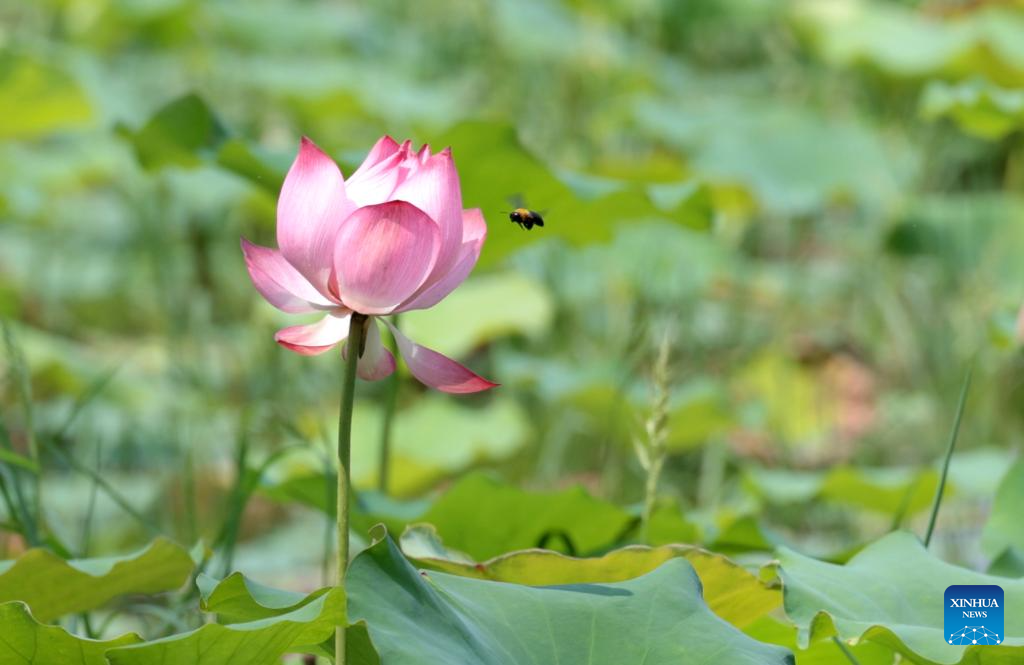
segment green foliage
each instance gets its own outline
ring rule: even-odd
[[[39,549],[30,550],[15,560],[0,562],[0,602],[18,600],[27,604],[38,621],[48,622],[66,614],[100,608],[115,597],[131,593],[151,594],[181,588],[196,564],[186,549],[164,538],[158,538],[138,552],[127,556],[96,559],[65,560],[50,551]]]
[[[536,549],[509,553],[478,563],[463,554],[446,549],[432,526],[418,525],[405,530],[400,541],[402,552],[418,565],[433,570],[479,579],[535,586],[619,582],[646,575],[673,558],[685,558],[693,567],[701,581],[703,598],[714,613],[737,627],[744,628],[779,606],[781,598],[778,590],[768,588],[750,573],[728,558],[694,546],[670,545],[654,548],[635,546],[614,550],[600,557],[590,558],[569,557],[553,551]]]
[[[466,578],[438,572],[420,573],[410,566],[390,539],[381,540],[360,554],[348,572],[351,618],[366,620],[370,635],[384,663],[460,662],[492,663],[546,661],[576,662],[584,658],[593,664],[649,661],[663,663],[697,660],[708,663],[764,665],[787,663],[787,651],[754,641],[714,615],[701,599],[700,582],[692,567],[682,558],[672,558],[648,574],[624,582],[570,584],[546,587],[535,587]]]
[[[90,100],[72,75],[50,63],[42,62],[26,55],[0,50],[0,107],[5,108],[3,121],[0,125],[0,139],[19,139],[32,138],[70,129],[80,128],[92,119],[93,112]]]
[[[894,77],[921,77],[929,75],[950,75],[971,72],[1012,79],[1015,73],[1024,70],[1024,52],[1017,38],[1024,27],[1024,20],[1011,9],[995,7],[952,15],[949,20],[939,20],[925,13],[897,3],[858,1],[829,5],[812,2],[797,3],[798,21],[825,57],[834,62],[845,64],[867,63]]]
[[[223,580],[219,581],[205,574],[198,576],[196,582],[201,594],[202,601],[201,606],[204,611],[217,614],[219,620],[225,623],[236,623],[268,618],[287,614],[308,604],[328,591],[326,588],[308,595],[276,589],[245,578],[242,574],[235,572]]]
[[[0,623],[3,627],[3,637],[0,641],[0,662],[11,665],[109,665],[105,655],[109,649],[141,642],[141,638],[133,634],[126,634],[114,639],[98,641],[75,637],[62,628],[39,623],[32,615],[27,605],[20,601],[0,603]]]
[[[1024,601],[1024,581],[995,578],[945,563],[928,553],[915,536],[904,532],[895,532],[868,546],[843,566],[820,562],[784,548],[779,553],[778,574],[783,584],[785,612],[800,630],[800,646],[836,635],[843,639],[861,639],[882,644],[902,654],[913,662],[945,665],[973,663],[1009,663],[1019,661],[1024,653],[1024,617],[1006,612],[1005,641],[999,646],[959,646],[946,644],[943,632],[943,594],[946,586],[960,584],[997,584],[1003,587],[1008,608]]]
[[[576,245],[588,244],[609,239],[615,226],[625,223],[656,220],[670,221],[692,228],[708,228],[711,214],[710,202],[704,189],[695,185],[686,189],[678,200],[663,208],[656,205],[649,191],[640,184],[623,180],[605,182],[601,193],[587,197],[578,194],[553,171],[524,148],[511,126],[489,123],[471,122],[461,124],[438,137],[435,143],[452,146],[457,164],[471,164],[472,168],[460,170],[464,206],[481,208],[490,222],[488,239],[479,264],[481,268],[491,267],[513,252],[536,239],[540,232],[524,232],[509,221],[503,212],[514,207],[509,199],[518,195],[525,196],[527,204],[546,213],[551,222],[542,229],[545,240],[557,238]]]
[[[152,169],[169,166],[194,167],[202,165],[201,154],[214,150],[224,139],[225,131],[207,104],[196,95],[190,94],[170,102],[158,110],[139,131],[122,130],[134,146],[137,158],[144,168]]]
[[[534,547],[567,547],[572,553],[587,554],[612,545],[630,524],[632,519],[628,513],[611,503],[594,498],[579,486],[557,492],[528,492],[502,483],[482,474],[472,474],[462,478],[434,503],[421,517],[421,521],[434,525],[450,547],[465,552],[480,561],[509,551]]]
[[[1009,550],[1024,553],[1024,534],[1020,528],[1020,509],[1024,502],[1024,460],[1018,460],[1010,468],[999,484],[992,507],[991,513],[982,535],[982,546],[989,555],[995,557],[1003,554]]]
[[[860,205],[870,207],[889,205],[896,198],[901,183],[908,180],[913,164],[907,150],[896,144],[886,145],[860,122],[828,119],[816,113],[789,105],[760,104],[757,113],[749,113],[749,104],[739,100],[712,100],[695,105],[677,99],[666,103],[647,102],[641,105],[639,116],[645,131],[692,153],[693,168],[721,186],[739,185],[770,213],[792,215],[809,214],[835,203],[851,200]]]
[[[549,331],[554,306],[550,295],[542,285],[517,272],[493,274],[470,280],[432,309],[409,312],[402,317],[402,329],[411,338],[423,345],[453,357],[460,357],[491,342],[516,335],[538,337]],[[453,320],[459,322],[458,326],[449,325]]]
[[[345,621],[344,593],[339,589],[334,589],[294,609],[267,618],[228,625],[208,624],[194,631],[136,645],[107,650],[106,656],[111,665],[140,665],[158,662],[171,664],[186,663],[197,665],[240,665],[244,663],[257,665],[278,663],[284,653],[319,650],[319,645],[333,635],[335,627]]]
[[[845,665],[852,662],[834,640],[818,640],[801,649],[797,644],[797,629],[785,622],[769,616],[761,619],[744,630],[747,634],[762,641],[787,647],[794,652],[796,665]],[[856,665],[893,665],[896,655],[893,650],[883,645],[867,641],[858,641],[854,644],[844,643],[845,648],[856,658]]]
[[[923,470],[890,468],[876,469],[840,466],[825,472],[807,472],[751,468],[747,472],[753,490],[773,503],[803,503],[821,499],[891,515],[899,513],[913,514],[929,507],[934,496],[938,480],[938,472],[932,469]]]
[[[398,495],[408,495],[420,491],[440,479],[453,476],[478,464],[506,459],[524,446],[527,433],[527,417],[521,408],[509,401],[497,401],[478,408],[468,408],[436,394],[419,400],[412,406],[400,412],[394,421],[391,490]],[[324,479],[324,458],[309,449],[297,449],[283,455],[271,464],[262,477],[262,491],[275,498],[298,501],[329,512],[335,510],[333,489],[324,486],[333,482]],[[356,488],[376,487],[381,421],[381,411],[370,403],[359,403],[353,425],[353,458],[352,477]]]
[[[397,384],[359,383],[352,470],[357,490],[352,539],[360,546],[378,522],[392,530],[421,577],[386,540],[359,557],[353,591],[362,620],[347,626],[350,665],[396,662],[475,662],[551,660],[543,613],[551,610],[563,662],[593,656],[622,663],[650,636],[649,661],[688,662],[720,636],[726,650],[707,662],[784,659],[714,618],[792,652],[798,665],[846,664],[845,647],[861,665],[901,662],[983,664],[1021,661],[1021,646],[939,652],[936,593],[957,580],[998,580],[1016,600],[1024,565],[1019,509],[1024,501],[1024,468],[1011,451],[1024,432],[1020,312],[1024,269],[1024,154],[1021,150],[1024,19],[1020,2],[907,2],[795,0],[395,2],[123,0],[10,2],[0,10],[0,309],[22,348],[0,357],[0,557],[0,622],[0,662],[272,662],[287,650],[331,657],[330,632],[344,617],[344,601],[329,587],[339,355],[299,358],[272,343],[275,329],[308,322],[261,303],[246,277],[238,237],[274,246],[275,200],[301,135],[314,139],[350,175],[381,134],[454,148],[466,207],[481,207],[489,225],[482,258],[471,279],[431,311],[403,313],[400,324],[414,340],[453,356],[503,385],[485,395],[455,398],[425,391],[400,367]],[[645,479],[631,448],[656,402],[649,385],[657,348],[666,337],[671,345],[663,474],[648,527],[637,528]],[[958,385],[969,361],[978,373],[929,552],[899,533],[864,546],[895,527],[923,534]],[[153,535],[211,544],[211,557],[200,564],[166,538],[129,557],[102,558]],[[383,425],[393,396],[391,495],[376,492]],[[526,233],[506,219],[514,194],[545,215],[546,226]],[[781,586],[750,575],[782,542]],[[499,613],[507,606],[528,640],[520,644]],[[797,553],[821,553],[838,567]]]
[[[937,81],[931,83],[925,91],[922,101],[922,112],[925,117],[931,119],[947,117],[952,119],[966,132],[991,140],[997,140],[1024,126],[1024,91],[1003,89],[984,82],[978,80],[952,85]]]

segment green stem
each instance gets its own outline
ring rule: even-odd
[[[843,641],[836,636],[832,636],[832,640],[842,652],[850,663],[853,665],[859,665],[859,662],[852,652]]]
[[[386,494],[389,486],[392,430],[401,380],[396,366],[396,371],[389,377],[382,419],[381,438],[379,451],[378,478],[378,488],[381,493]],[[392,335],[389,345],[389,349],[397,360],[398,357],[397,345]],[[393,324],[397,326],[399,315],[395,314],[393,318]]]
[[[973,365],[968,370],[963,383],[953,426],[951,432],[936,493],[933,504],[924,540],[925,548],[929,546],[934,530],[943,496],[951,459],[954,451],[971,382],[973,370]]]
[[[347,356],[343,378],[338,438],[337,509],[338,544],[337,563],[337,574],[338,586],[344,588],[349,555],[349,507],[351,434],[356,374],[359,357],[362,352],[364,332],[368,316],[353,312],[350,321]],[[341,625],[336,628],[335,641],[335,664],[342,665],[346,662],[345,645],[345,626]]]

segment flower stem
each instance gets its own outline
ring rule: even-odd
[[[378,468],[378,491],[387,495],[390,475],[390,468],[392,429],[401,381],[399,372],[397,368],[389,378],[387,386],[382,420],[379,463]],[[397,345],[392,337],[389,348],[393,355],[398,358]],[[394,325],[398,325],[399,315],[392,316]]]
[[[359,358],[362,352],[363,338],[368,316],[354,312],[350,318],[349,341],[342,387],[338,437],[337,502],[338,549],[337,558],[337,586],[344,588],[349,556],[349,511],[351,434],[356,372]],[[345,645],[345,625],[341,625],[336,628],[335,641],[335,664],[342,665],[346,662]]]

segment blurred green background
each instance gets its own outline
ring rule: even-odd
[[[6,324],[2,400],[6,479],[27,472],[17,464],[38,445],[42,462],[42,541],[76,556],[124,550],[156,533],[216,545],[220,563],[281,584],[316,585],[331,544],[328,491],[341,366],[338,353],[302,358],[273,344],[274,330],[299,322],[264,303],[247,278],[237,239],[273,245],[276,191],[304,133],[351,171],[382,133],[453,148],[467,206],[483,208],[490,233],[474,277],[435,309],[402,317],[409,337],[458,358],[503,387],[473,398],[431,394],[406,377],[398,390],[390,498],[373,490],[389,383],[360,384],[352,472],[363,493],[361,533],[376,520],[399,525],[427,514],[447,543],[481,556],[538,544],[585,554],[641,538],[635,529],[645,476],[633,450],[654,403],[652,373],[660,340],[669,339],[668,459],[648,542],[686,541],[756,558],[781,543],[835,559],[900,524],[922,531],[965,371],[976,370],[939,533],[944,554],[980,568],[1023,545],[1010,529],[981,533],[1001,480],[1024,436],[1024,359],[1014,323],[1024,296],[1024,3],[946,0],[903,2],[735,0],[442,0],[351,2],[132,0],[7,0],[0,9],[0,309]],[[505,541],[473,544],[469,524],[497,516],[526,525]],[[517,193],[546,215],[546,227],[524,233],[503,214]],[[0,559],[33,543],[7,517]],[[556,492],[581,483],[594,505],[574,493],[532,503],[517,492]],[[578,510],[614,533],[572,535]]]

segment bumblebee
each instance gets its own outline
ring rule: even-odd
[[[540,213],[529,209],[521,207],[509,212],[509,217],[512,222],[517,224],[525,230],[530,230],[535,226],[544,227],[544,222]]]
[[[521,193],[510,195],[507,200],[511,205],[513,209],[508,213],[510,220],[525,230],[531,230],[534,226],[543,227],[544,221],[541,213],[528,208]]]

